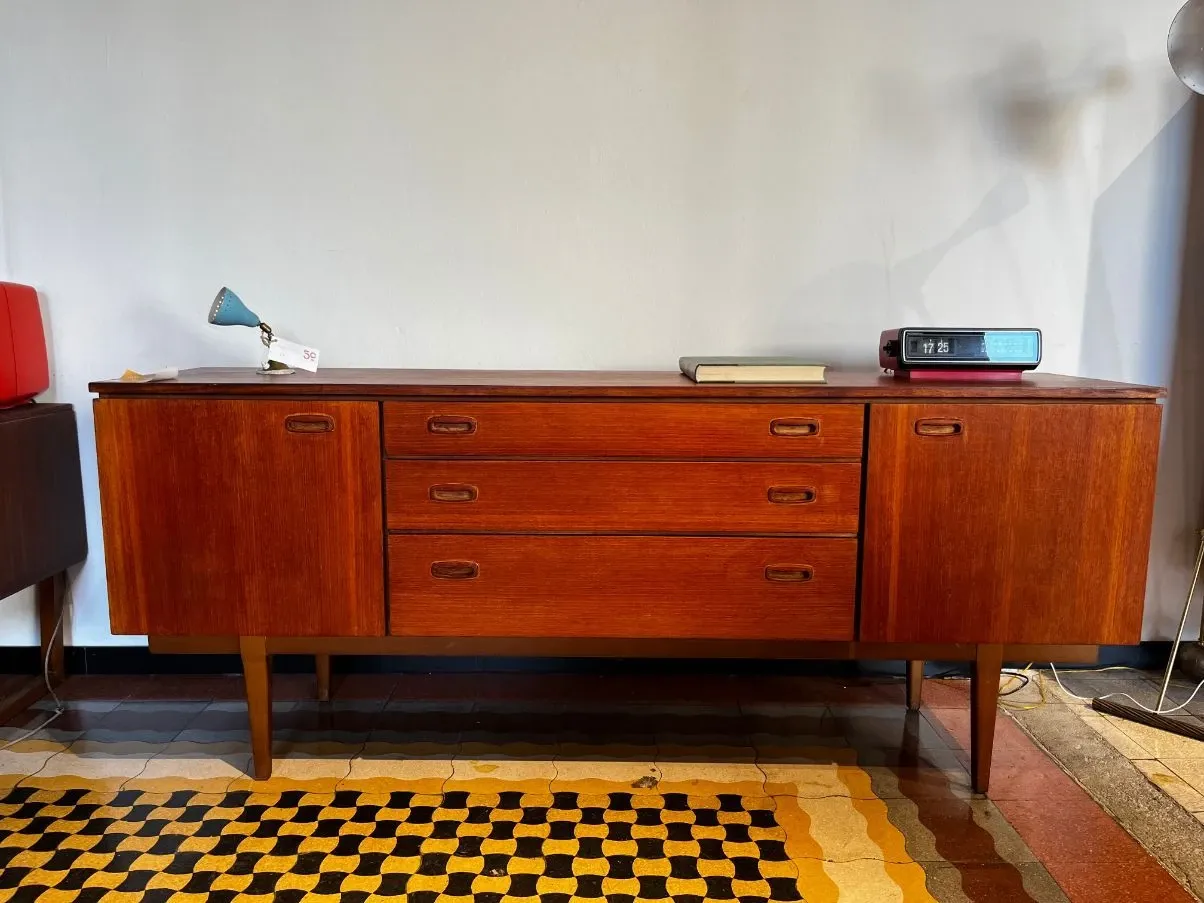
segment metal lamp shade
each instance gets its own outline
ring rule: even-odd
[[[1204,0],[1188,0],[1173,21],[1168,38],[1168,53],[1172,67],[1182,82],[1194,92],[1204,94]]]
[[[224,286],[215,298],[209,312],[208,323],[223,326],[235,326],[258,327],[262,322],[258,316],[248,308],[234,292]]]

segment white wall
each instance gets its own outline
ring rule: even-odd
[[[672,368],[679,354],[798,351],[839,362],[872,363],[878,330],[900,324],[1036,325],[1045,330],[1047,370],[1156,382],[1169,380],[1190,115],[1165,57],[1165,35],[1179,0],[726,0],[461,0],[322,2],[291,0],[3,0],[0,4],[0,272],[40,287],[52,337],[56,397],[78,405],[93,554],[77,580],[70,643],[109,643],[86,381],[139,367],[253,364],[258,354],[250,331],[209,328],[203,319],[215,289],[227,283],[286,336],[320,346],[325,366]],[[1199,484],[1185,495],[1186,459],[1164,481],[1149,631],[1165,635],[1199,520]],[[9,604],[0,644],[33,641],[30,612]]]

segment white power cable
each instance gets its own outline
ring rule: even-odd
[[[44,730],[66,712],[65,705],[53,688],[50,678],[49,663],[54,650],[55,641],[63,625],[68,600],[65,601],[47,646],[47,651],[43,664],[43,677],[48,692],[55,704],[54,712],[48,718],[35,728],[0,746],[0,751],[8,750],[17,744],[29,739]]]
[[[1114,697],[1121,697],[1129,700],[1137,707],[1152,714],[1165,715],[1173,714],[1189,705],[1204,686],[1204,681],[1201,681],[1187,699],[1179,705],[1169,709],[1151,708],[1143,704],[1127,693],[1110,693],[1096,698],[1106,699]],[[1049,666],[1061,691],[1074,699],[1089,700],[1093,698],[1080,696],[1068,690],[1062,682],[1055,665],[1051,662]]]

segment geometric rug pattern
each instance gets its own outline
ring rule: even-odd
[[[584,699],[580,687],[519,681],[508,694],[504,675],[473,693],[391,677],[348,677],[331,704],[312,701],[312,685],[277,676],[274,777],[263,783],[248,778],[250,751],[240,681],[158,684],[69,681],[70,711],[48,729],[0,753],[0,900],[177,901],[269,900],[550,901],[710,900],[905,903],[1145,901],[1127,890],[1103,898],[1073,879],[1073,864],[1093,851],[1056,856],[1024,820],[1028,798],[1046,796],[1066,812],[1083,803],[1056,783],[1032,784],[1049,762],[1001,712],[992,799],[975,796],[968,785],[964,700],[941,700],[942,687],[927,689],[933,707],[907,714],[898,682],[789,684],[778,697],[761,687],[753,698],[724,698],[725,688],[687,687],[707,703],[634,698],[610,685]],[[9,740],[46,717],[45,705],[0,730]],[[1156,891],[1159,903],[1190,899],[1172,882]]]

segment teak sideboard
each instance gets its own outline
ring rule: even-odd
[[[160,383],[93,383],[111,624],[115,634],[148,635],[156,652],[240,651],[244,663],[256,777],[271,775],[271,655],[297,652],[319,655],[319,687],[328,681],[329,654],[582,655],[897,659],[909,661],[909,705],[917,706],[924,659],[973,662],[971,781],[982,792],[988,785],[1000,670],[1004,659],[1093,661],[1099,644],[1134,644],[1140,637],[1161,419],[1160,389],[1040,374],[1012,383],[911,383],[875,373],[835,372],[825,385],[697,385],[676,373],[345,370],[267,378],[249,370],[200,369]]]

